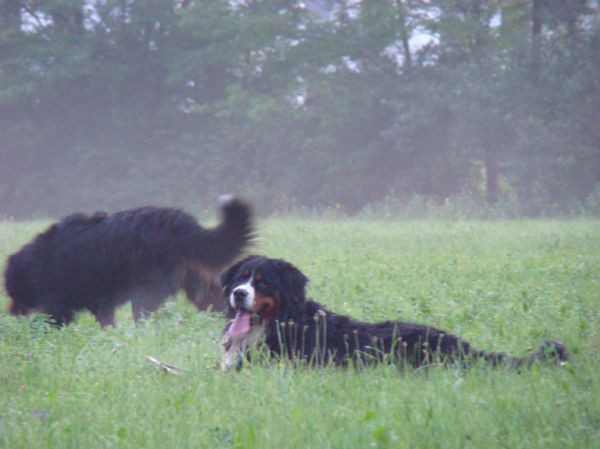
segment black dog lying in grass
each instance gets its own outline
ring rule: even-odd
[[[473,349],[470,344],[456,336],[426,325],[396,321],[365,323],[328,311],[318,303],[305,299],[305,287],[308,280],[297,268],[285,261],[257,256],[250,256],[232,267],[222,275],[222,283],[226,298],[235,315],[225,328],[223,339],[224,352],[221,363],[222,369],[239,368],[243,360],[257,344],[265,343],[271,353],[313,365],[332,364],[346,364],[351,361],[356,364],[387,363],[407,363],[413,366],[420,366],[441,361],[448,363],[458,362],[463,364],[480,359],[495,366],[502,365],[515,367],[528,366],[541,359],[567,360],[567,348],[559,342],[551,340],[544,341],[538,351],[526,358],[517,358],[504,353],[490,352]]]
[[[56,325],[69,324],[78,310],[90,310],[102,327],[114,323],[115,307],[131,299],[134,320],[159,308],[167,297],[181,288],[185,289],[189,299],[203,310],[207,305],[200,295],[210,291],[210,275],[218,273],[238,258],[253,238],[253,232],[250,205],[228,196],[223,199],[222,211],[223,221],[215,228],[205,229],[190,215],[178,209],[148,207],[122,211],[110,215],[99,213],[92,215],[74,214],[51,226],[9,258],[5,274],[6,289],[11,298],[8,311],[15,316],[38,312],[49,314]]]

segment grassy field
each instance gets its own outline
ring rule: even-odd
[[[181,298],[171,302],[141,326],[133,326],[128,306],[120,309],[117,326],[102,332],[89,314],[81,314],[75,324],[60,330],[49,328],[42,319],[15,319],[0,310],[0,448],[212,448],[600,448],[600,221],[432,222],[316,221],[284,219],[262,222],[257,252],[290,260],[310,277],[309,294],[335,311],[370,320],[397,318],[430,323],[467,338],[476,347],[524,354],[546,338],[562,339],[572,351],[572,361],[563,367],[536,366],[527,373],[478,367],[465,371],[439,368],[398,373],[394,367],[378,366],[361,372],[339,369],[295,370],[285,363],[257,364],[231,374],[218,371],[220,332],[225,320],[217,314],[198,313]],[[0,223],[0,261],[44,227],[44,223]],[[182,375],[168,375],[145,360],[148,354],[186,369]],[[0,290],[0,306],[6,302],[5,292]]]

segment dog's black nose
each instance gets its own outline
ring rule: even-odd
[[[233,291],[233,295],[234,301],[237,306],[243,306],[244,302],[248,295],[248,291],[241,289]]]

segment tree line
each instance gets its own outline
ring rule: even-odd
[[[597,0],[379,0],[308,2],[269,0],[0,0],[0,216],[60,215],[78,209],[115,209],[143,204],[173,204],[197,210],[208,206],[218,194],[232,191],[255,199],[264,213],[333,207],[351,215],[382,204],[399,208],[418,197],[435,206],[462,199],[485,208],[509,208],[514,215],[535,216],[584,209],[600,212],[600,10]],[[317,2],[328,7],[328,15],[317,11]]]

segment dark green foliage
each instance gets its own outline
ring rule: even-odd
[[[600,196],[600,19],[597,1],[544,2],[367,0],[349,5],[339,2],[335,18],[327,21],[299,2],[278,0],[236,2],[210,1],[107,0],[99,3],[80,0],[0,1],[0,215],[62,214],[75,209],[116,208],[156,202],[200,209],[221,192],[236,191],[252,196],[267,211],[336,206],[352,214],[387,197],[402,202],[416,195],[438,204],[456,197],[490,205],[514,204],[518,214],[539,215],[583,209],[597,213]]]

